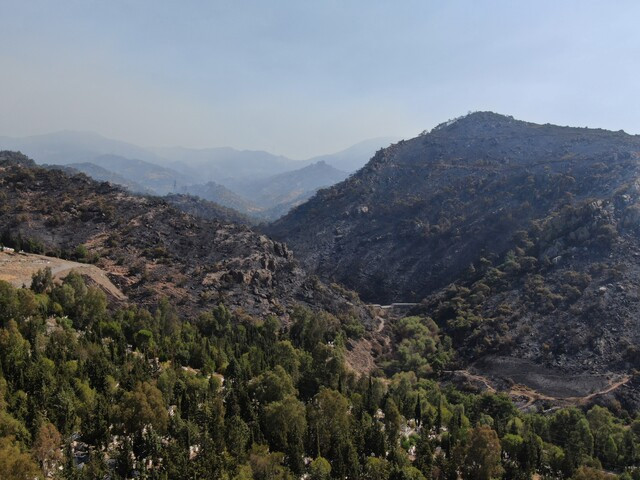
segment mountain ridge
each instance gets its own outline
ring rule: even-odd
[[[386,304],[393,302],[422,302],[415,312],[431,317],[452,339],[463,366],[494,355],[522,359],[563,372],[625,372],[640,365],[635,343],[640,342],[640,303],[634,287],[640,280],[640,137],[620,132],[536,124],[482,111],[442,125],[414,139],[402,141],[378,152],[363,169],[335,186],[319,191],[317,195],[265,229],[274,238],[286,242],[305,266],[326,281],[337,281],[357,291],[365,301]]]
[[[357,237],[354,225],[358,225],[359,238],[366,239],[376,232],[377,241],[385,241],[381,236],[405,235],[419,242],[423,235],[429,236],[429,230],[450,229],[441,207],[429,213],[426,209],[429,204],[441,205],[450,194],[456,202],[468,202],[471,195],[480,199],[483,195],[476,188],[488,188],[492,181],[498,189],[501,174],[528,176],[527,168],[542,170],[546,166],[562,175],[582,158],[595,155],[610,158],[632,155],[610,144],[619,140],[638,144],[638,137],[621,133],[540,125],[517,121],[505,116],[480,112],[463,118],[410,140],[399,142],[377,153],[366,166],[343,182],[321,191],[313,198],[267,228],[277,238],[286,238],[295,250],[299,250],[307,264],[317,269],[321,257],[326,268],[319,273],[350,282],[346,275],[361,271],[372,273],[376,268],[356,268],[352,265],[342,267],[332,266],[331,256],[345,241]],[[408,288],[402,288],[394,297],[369,298],[380,303],[417,299]],[[308,241],[320,232],[325,254],[314,247],[310,248],[316,253],[305,255],[304,234]],[[313,222],[323,219],[323,209],[329,219],[322,227],[312,227]],[[387,222],[394,222],[394,216],[405,219],[396,225],[395,231],[386,227]],[[479,222],[483,215],[477,206],[470,205]],[[526,148],[517,139],[527,131]],[[585,135],[589,138],[588,146],[578,144]],[[387,254],[393,254],[392,242],[387,242]],[[455,207],[444,205],[448,213],[455,214]],[[377,202],[376,196],[384,197],[391,202]],[[482,181],[472,179],[472,172],[480,176]],[[543,144],[533,148],[536,141]],[[363,243],[362,252],[368,250]],[[446,277],[451,281],[455,274]],[[398,290],[391,284],[391,291]],[[353,257],[362,258],[356,252]],[[477,131],[485,132],[478,137]],[[493,216],[500,216],[497,210]]]

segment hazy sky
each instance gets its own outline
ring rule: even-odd
[[[640,1],[488,1],[264,0],[260,1],[62,0],[0,0],[0,135],[20,136],[66,129],[89,130],[142,145],[225,146],[266,150],[298,158],[339,150],[366,138],[391,135],[409,137],[470,110],[492,110],[530,121],[621,129],[640,134]]]

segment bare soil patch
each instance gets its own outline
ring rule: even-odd
[[[582,373],[573,375],[566,372],[536,364],[529,360],[504,357],[487,357],[465,370],[458,370],[449,372],[453,381],[473,385],[481,391],[502,391],[508,393],[521,409],[527,409],[540,402],[557,406],[586,405],[594,401],[597,397],[604,396],[617,391],[622,387],[629,387],[633,378],[631,375]]]
[[[102,270],[95,266],[56,258],[33,254],[0,252],[0,279],[9,282],[15,287],[30,286],[32,279],[32,275],[38,271],[47,267],[51,269],[54,279],[60,280],[66,277],[71,271],[75,271],[91,279],[95,284],[109,295],[120,301],[126,300],[126,296],[113,284]]]

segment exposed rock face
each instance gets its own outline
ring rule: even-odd
[[[355,298],[351,298],[311,277],[299,266],[286,246],[254,232],[249,227],[214,218],[206,220],[180,212],[160,198],[135,196],[109,184],[95,182],[82,175],[69,176],[63,172],[5,162],[0,165],[0,232],[5,242],[19,240],[46,253],[65,253],[71,257],[79,245],[84,245],[92,256],[99,255],[98,265],[110,274],[112,280],[132,300],[153,305],[162,297],[166,297],[185,312],[195,312],[222,302],[229,307],[258,315],[274,314],[285,317],[288,309],[298,303],[329,311],[341,317],[358,317],[366,322],[369,318],[368,310]]]
[[[532,124],[491,113],[479,112],[439,126],[431,132],[379,151],[364,168],[342,183],[321,191],[316,196],[267,228],[269,234],[288,243],[304,264],[322,278],[336,280],[357,291],[367,300],[383,303],[395,301],[417,301],[453,281],[482,258],[499,257],[512,248],[514,234],[559,211],[566,205],[578,205],[591,199],[612,202],[617,190],[637,180],[640,138],[620,132]],[[626,222],[634,224],[636,197],[632,190],[629,194]],[[585,237],[587,231],[575,231],[574,236]]]

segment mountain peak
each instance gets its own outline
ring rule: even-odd
[[[472,112],[465,115],[451,119],[436,126],[428,133],[432,133],[447,130],[457,130],[461,127],[471,128],[494,129],[500,127],[517,123],[527,124],[524,122],[515,120],[513,116],[504,115],[489,111],[478,111]]]
[[[0,151],[0,165],[20,165],[30,167],[35,166],[35,162],[25,155],[20,152],[6,151]]]

